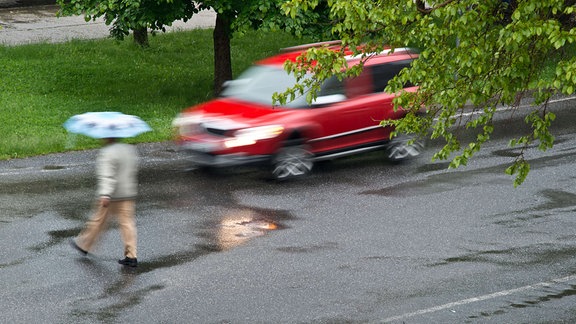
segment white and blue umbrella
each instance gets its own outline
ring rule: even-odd
[[[136,136],[142,133],[147,132],[152,130],[148,124],[138,117],[133,115],[128,115],[118,112],[87,112],[87,113],[76,115],[68,119],[63,126],[69,133],[80,134],[99,139],[106,138],[127,138]]]

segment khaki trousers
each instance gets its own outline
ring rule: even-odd
[[[124,253],[125,257],[133,258],[137,258],[137,234],[135,220],[135,200],[122,200],[120,201],[111,201],[108,207],[104,207],[98,203],[97,209],[86,224],[86,226],[77,238],[76,243],[80,248],[86,251],[90,251],[102,233],[106,230],[108,221],[111,215],[116,217],[122,239],[124,243]]]

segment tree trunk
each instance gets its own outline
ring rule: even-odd
[[[133,30],[134,42],[140,46],[143,47],[148,47],[149,45],[147,28],[143,27],[145,28],[141,28]]]
[[[215,28],[213,34],[214,58],[214,94],[216,95],[220,93],[223,87],[224,82],[232,79],[231,55],[230,50],[230,37],[231,33],[230,26],[230,19],[224,15],[220,14],[217,14]]]

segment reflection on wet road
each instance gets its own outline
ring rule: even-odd
[[[260,210],[245,208],[243,209],[232,209],[226,210],[222,216],[218,217],[220,220],[215,231],[208,230],[204,233],[209,240],[213,241],[219,250],[227,250],[244,243],[249,240],[263,235],[272,230],[282,229],[284,226],[277,221],[271,219],[279,219],[278,215],[273,211]],[[288,217],[284,215],[282,218],[287,219]]]

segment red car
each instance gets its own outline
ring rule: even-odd
[[[391,128],[382,127],[379,122],[385,119],[404,117],[402,111],[394,111],[392,102],[394,95],[383,92],[389,80],[419,56],[409,49],[397,49],[392,53],[386,51],[369,57],[360,76],[339,81],[335,76],[325,82],[315,101],[309,104],[303,96],[281,107],[273,106],[272,95],[276,92],[282,92],[295,84],[295,77],[282,69],[285,60],[294,60],[305,51],[307,46],[303,47],[259,61],[234,80],[229,82],[219,98],[186,109],[173,121],[178,130],[177,141],[180,149],[189,153],[191,161],[197,166],[214,168],[256,164],[269,167],[273,178],[280,180],[301,176],[310,173],[315,162],[385,148],[389,160],[398,161],[418,155],[422,148],[421,143],[397,139],[390,140]],[[348,65],[359,62],[360,57],[348,57]],[[415,91],[417,87],[405,87],[406,91]]]

